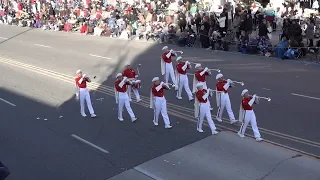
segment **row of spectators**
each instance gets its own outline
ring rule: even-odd
[[[316,20],[304,7],[300,7],[296,5],[284,4],[284,7],[273,8],[271,4],[264,8],[256,4],[245,6],[241,4],[229,3],[217,8],[219,12],[205,11],[199,11],[199,3],[190,3],[190,1],[170,0],[121,1],[116,1],[110,4],[106,0],[90,1],[72,1],[52,0],[50,1],[38,0],[17,1],[13,0],[0,7],[0,23],[39,28],[46,30],[73,32],[78,32],[82,34],[91,34],[99,36],[106,36],[117,37],[127,39],[131,38],[152,40],[169,43],[176,43],[180,46],[192,46],[199,41],[202,48],[206,48],[228,50],[230,45],[236,43],[238,50],[244,53],[258,53],[262,55],[269,56],[275,51],[271,42],[273,31],[280,30],[281,34],[280,39],[283,40],[277,47],[286,52],[291,47],[297,48],[299,52],[295,58],[306,54],[304,37],[309,40],[307,44],[310,48],[314,46],[314,40]],[[274,53],[282,58],[287,58],[284,53]]]

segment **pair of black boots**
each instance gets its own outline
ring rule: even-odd
[[[10,174],[10,172],[8,168],[0,161],[0,180],[5,180]]]

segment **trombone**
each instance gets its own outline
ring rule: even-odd
[[[183,51],[173,51],[174,53],[178,53],[183,54]]]

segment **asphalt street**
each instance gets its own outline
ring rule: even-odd
[[[188,102],[185,93],[183,100],[176,100],[174,90],[166,92],[169,115],[174,127],[171,131],[164,129],[162,125],[156,128],[152,125],[153,111],[147,107],[152,77],[160,76],[160,58],[162,45],[145,42],[129,41],[31,29],[8,26],[0,26],[0,66],[1,70],[0,85],[0,96],[4,101],[0,101],[2,117],[0,123],[0,145],[0,159],[12,169],[13,173],[9,180],[21,179],[29,175],[31,179],[105,179],[154,158],[209,136],[208,130],[203,134],[197,133],[193,112],[193,103]],[[309,63],[289,61],[253,56],[190,48],[179,48],[171,45],[172,49],[184,51],[183,57],[192,62],[199,62],[210,68],[219,68],[227,78],[245,82],[245,87],[237,86],[231,90],[230,94],[233,110],[237,118],[241,91],[245,88],[261,96],[271,97],[272,102],[262,101],[255,109],[258,123],[263,137],[272,143],[288,147],[310,155],[320,156],[320,135],[318,131],[319,123],[318,118],[319,112],[318,107],[320,103],[319,84],[315,78],[319,76],[319,66]],[[143,84],[141,91],[144,101],[138,104],[132,103],[133,109],[139,121],[133,124],[129,121],[117,122],[117,110],[112,90],[115,74],[122,71],[124,65],[129,62],[135,67],[141,63],[140,73]],[[74,97],[74,84],[72,78],[79,67],[90,77],[96,76],[91,96],[96,113],[99,117],[93,120],[89,118],[84,119],[80,116],[78,103]],[[239,130],[239,125],[231,125],[225,119],[223,123],[215,122],[219,128],[234,131]],[[79,137],[109,152],[104,153],[74,137]],[[215,74],[209,80],[208,86],[214,88]],[[124,112],[126,121],[129,115]],[[193,81],[190,75],[189,84]],[[251,135],[251,129],[246,130]],[[212,98],[213,108],[215,103]]]

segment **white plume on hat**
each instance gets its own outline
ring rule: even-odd
[[[178,61],[182,59],[182,57],[180,56],[178,57],[177,57],[176,61]]]
[[[197,68],[201,67],[201,63],[200,65],[199,63],[195,65],[195,68]]]
[[[220,73],[216,75],[216,79],[218,80],[218,79],[223,77],[223,74]]]
[[[76,71],[76,75],[77,74],[82,72],[81,69],[79,69]]]
[[[197,83],[196,87],[199,88],[199,87],[203,87],[203,84],[201,83]]]
[[[117,79],[118,77],[122,76],[121,72],[120,74],[119,72],[116,76]]]
[[[244,89],[241,94],[241,96],[243,96],[249,91],[246,89]]]
[[[161,49],[164,50],[168,49],[168,46],[165,46]]]
[[[152,82],[159,81],[159,77],[154,77],[152,80]]]

